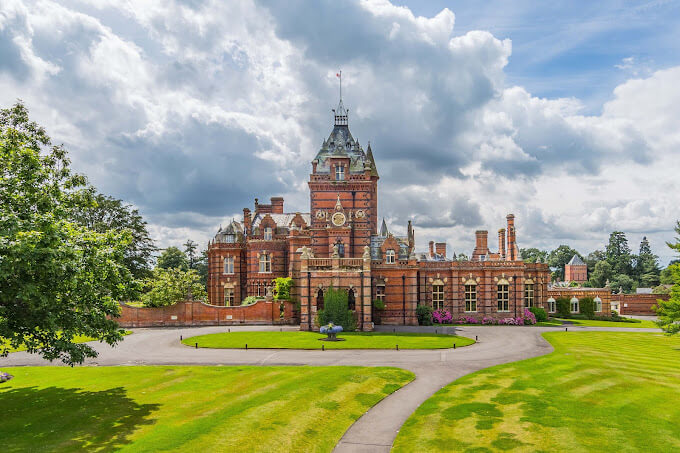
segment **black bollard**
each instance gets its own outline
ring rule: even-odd
[[[569,331],[568,330],[568,327],[565,327],[565,332]]]
[[[456,347],[456,343],[453,344],[453,348],[455,351]]]
[[[197,350],[198,346],[198,343],[195,343],[195,347]]]
[[[475,341],[478,341],[478,337],[476,334],[475,339]]]
[[[398,343],[396,346],[396,349],[398,352],[399,348]]]
[[[245,349],[248,350],[248,346],[246,342],[245,347]]]
[[[230,327],[228,330],[228,333],[230,333]]]
[[[325,345],[322,344],[322,351],[325,351]]]
[[[184,340],[183,339],[183,337],[181,334],[180,336],[180,341]]]

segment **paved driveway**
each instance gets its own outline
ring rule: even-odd
[[[196,349],[180,344],[180,335],[184,337],[227,331],[227,327],[170,328],[137,329],[115,348],[103,344],[93,343],[100,355],[95,359],[86,360],[86,365],[278,365],[302,365],[325,366],[331,365],[390,366],[408,369],[416,374],[415,380],[383,400],[364,414],[358,421],[349,428],[336,447],[335,452],[389,451],[400,427],[418,406],[443,386],[469,373],[491,366],[543,355],[552,351],[552,347],[541,337],[541,332],[564,329],[553,327],[482,326],[438,327],[438,333],[450,333],[478,339],[476,344],[462,348],[441,350],[343,350],[313,351],[291,350],[262,350]],[[19,352],[0,359],[0,366],[51,365],[35,355]],[[239,326],[229,328],[233,331],[262,330],[297,330],[297,327]],[[613,330],[637,332],[656,329],[594,328],[569,326],[569,331]],[[435,328],[419,327],[398,327],[396,331],[434,331]]]

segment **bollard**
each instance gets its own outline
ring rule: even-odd
[[[228,333],[230,333],[230,327],[228,330]]]
[[[245,347],[245,349],[248,350],[248,346],[246,342]]]
[[[325,345],[322,344],[322,351],[325,351]]]
[[[435,330],[435,334],[439,333],[438,332],[436,328]]]
[[[476,334],[475,339],[475,341],[478,341],[478,337]]]
[[[568,327],[565,327],[565,332],[569,331],[568,330]]]
[[[184,340],[183,339],[183,337],[181,334],[180,336],[180,341]]]
[[[197,350],[198,346],[198,343],[195,343],[195,347]]]
[[[396,349],[398,352],[399,348],[398,343],[396,346]]]
[[[455,351],[456,347],[456,343],[453,344],[453,348]]]

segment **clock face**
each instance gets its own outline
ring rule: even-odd
[[[346,218],[344,214],[340,212],[336,212],[332,217],[332,223],[336,226],[340,226],[344,224],[346,220]]]

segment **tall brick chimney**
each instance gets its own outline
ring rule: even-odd
[[[271,197],[270,200],[272,208],[272,213],[277,214],[283,214],[284,212],[284,198],[282,197]]]
[[[506,217],[507,221],[507,259],[510,261],[514,261],[517,259],[515,250],[516,236],[514,222],[514,215],[509,213]]]
[[[505,242],[505,237],[506,229],[502,228],[498,230],[498,252],[500,256],[500,257],[503,261],[505,258],[506,253]]]
[[[246,236],[250,235],[251,229],[251,217],[250,212],[251,212],[249,208],[244,208],[243,210],[244,222],[244,232]]]
[[[484,230],[479,230],[475,232],[476,239],[476,243],[473,252],[473,259],[479,259],[479,257],[487,255],[489,251],[488,248],[488,231]]]
[[[446,243],[444,242],[437,242],[435,245],[435,249],[437,254],[442,255],[445,259],[446,257]]]
[[[434,241],[429,241],[429,253],[430,257],[433,257],[434,255]]]

